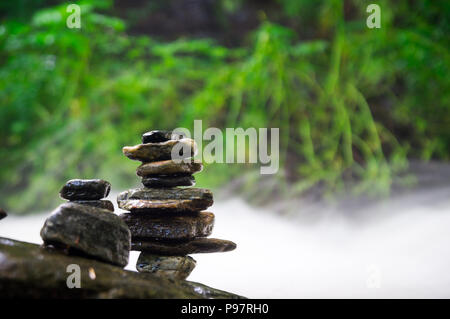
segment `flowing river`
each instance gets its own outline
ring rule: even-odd
[[[330,297],[342,298],[355,297],[359,298],[422,297],[450,297],[450,187],[444,187],[437,191],[412,193],[398,198],[360,206],[360,214],[346,214],[317,204],[304,210],[302,205],[298,205],[298,213],[295,218],[282,217],[266,209],[251,207],[241,199],[217,200],[210,210],[216,214],[215,228],[212,237],[234,240],[239,246],[234,252],[194,255],[198,265],[188,279],[253,298],[301,298]],[[48,213],[23,217],[9,216],[0,222],[0,236],[41,244],[39,232]],[[128,269],[133,270],[139,252],[132,252]],[[113,200],[115,193],[108,198]]]

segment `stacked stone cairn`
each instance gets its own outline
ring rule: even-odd
[[[40,234],[44,242],[45,247],[54,249],[70,254],[86,256],[123,267],[128,264],[129,254],[131,247],[131,235],[128,227],[123,220],[113,213],[114,207],[110,201],[102,199],[108,196],[111,186],[109,182],[99,179],[85,180],[78,179],[68,181],[61,189],[60,196],[68,201],[55,209],[45,222]]]
[[[192,159],[198,150],[195,141],[170,131],[158,131],[145,132],[142,137],[142,144],[123,148],[124,155],[133,160],[143,162],[137,169],[137,175],[142,178],[143,188],[131,189],[119,194],[117,198],[119,208],[130,212],[119,215],[128,226],[131,232],[132,240],[131,244],[132,250],[141,251],[136,267],[139,272],[153,273],[158,276],[178,280],[185,280],[195,267],[196,261],[188,254],[220,252],[230,251],[236,248],[236,243],[226,240],[207,238],[212,232],[214,221],[214,213],[203,211],[213,204],[212,193],[209,189],[180,187],[181,186],[195,186],[194,173],[202,171],[202,162]],[[172,151],[175,146],[179,154],[183,161],[172,159]]]

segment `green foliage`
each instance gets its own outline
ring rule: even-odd
[[[67,28],[65,22],[67,15],[66,4],[36,11],[28,22],[17,18],[6,19],[0,26],[0,137],[2,141],[0,152],[0,204],[16,213],[54,206],[57,191],[64,181],[71,178],[104,178],[112,182],[116,190],[138,183],[133,171],[138,164],[128,160],[121,153],[122,146],[138,143],[140,134],[149,129],[192,128],[194,119],[203,119],[204,126],[231,127],[280,127],[281,157],[279,180],[293,182],[293,186],[283,188],[287,195],[296,195],[318,185],[330,193],[347,190],[346,181],[359,181],[352,191],[387,195],[396,174],[407,167],[407,156],[448,159],[450,146],[449,119],[449,84],[448,24],[439,20],[443,8],[435,2],[425,1],[419,5],[424,13],[408,11],[407,1],[381,2],[383,28],[371,31],[365,27],[365,1],[348,1],[359,14],[352,19],[344,18],[343,1],[279,1],[288,18],[300,20],[307,30],[318,30],[315,36],[303,41],[301,31],[265,20],[253,34],[248,47],[226,48],[209,39],[181,38],[171,42],[158,41],[151,37],[127,34],[124,21],[104,13],[112,4],[108,1],[82,1],[82,26],[80,30]],[[249,170],[248,186],[260,182],[250,166],[213,164],[196,177],[200,186],[217,186]],[[281,184],[274,183],[264,191],[275,191]]]

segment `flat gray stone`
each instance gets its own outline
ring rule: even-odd
[[[170,188],[166,189],[150,188],[138,188],[122,192],[117,197],[118,206],[122,209],[134,212],[159,212],[163,211],[170,212],[180,212],[189,211],[196,212],[209,208],[213,203],[213,196],[211,190],[200,188]]]
[[[184,162],[176,163],[175,161],[169,160],[153,162],[148,163],[144,163],[139,166],[136,171],[137,175],[142,177],[150,175],[161,175],[184,174],[193,174],[197,172],[200,172],[203,168],[201,161],[189,159],[191,160],[188,162]]]
[[[179,158],[187,158],[195,156],[197,152],[197,146],[194,140],[186,138],[179,140],[170,140],[165,142],[157,143],[152,143],[140,144],[133,146],[127,146],[122,149],[124,155],[133,160],[137,160],[143,162],[151,162],[172,159],[172,150],[175,146],[180,147],[180,153]],[[183,153],[183,146],[190,151]]]
[[[62,188],[60,191],[60,196],[65,199],[70,200],[98,200],[107,197],[110,191],[111,186],[109,182],[99,179],[74,179],[68,181]]]
[[[150,188],[168,188],[180,186],[195,186],[195,178],[191,175],[158,175],[156,176],[148,176],[142,178],[142,183],[145,187]]]
[[[59,206],[46,220],[40,234],[46,245],[54,245],[58,247],[68,248],[95,258],[120,266],[126,266],[128,262],[129,253],[131,246],[131,235],[127,226],[121,218],[107,210],[99,208],[69,202]]]
[[[143,251],[154,254],[165,255],[181,255],[181,256],[190,254],[205,253],[226,252],[234,250],[236,248],[236,244],[232,241],[212,238],[195,238],[195,239],[183,242],[173,242],[155,241],[140,239],[132,241],[132,250],[139,251]]]
[[[206,237],[211,234],[214,224],[214,214],[209,212],[201,212],[187,215],[156,216],[140,213],[127,213],[119,215],[119,216],[129,227],[133,240],[145,238],[175,240],[191,239],[199,237]]]
[[[142,252],[139,257],[137,262],[136,267],[139,272],[146,272],[154,274],[157,276],[169,278],[175,280],[185,280],[190,274],[196,266],[196,261],[192,257],[186,256],[160,256]]]

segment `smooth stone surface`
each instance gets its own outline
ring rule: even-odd
[[[142,240],[136,241],[132,241],[132,250],[139,251],[143,251],[155,254],[166,255],[184,255],[201,253],[227,252],[236,249],[236,245],[233,241],[210,238],[197,238],[190,241],[184,242],[173,242],[151,241],[146,241]]]
[[[147,132],[142,135],[142,143],[155,143],[164,142],[170,140],[178,140],[183,138],[183,135],[175,133],[171,131],[163,130],[153,130],[148,132]]]
[[[127,226],[121,218],[107,210],[99,208],[69,202],[59,206],[46,220],[40,234],[45,244],[55,245],[61,247],[68,247],[75,250],[95,258],[121,266],[126,266],[128,262],[129,252],[131,245],[131,235]]]
[[[209,207],[211,205],[207,205],[202,202],[198,202],[191,200],[123,200],[118,202],[119,208],[135,213],[146,213],[150,215],[153,214],[168,213],[195,212],[203,210]]]
[[[165,142],[157,143],[152,143],[140,144],[133,146],[125,146],[122,150],[124,155],[133,160],[136,160],[144,162],[151,162],[172,159],[172,150],[175,146],[179,147],[180,154],[178,158],[187,158],[195,156],[197,152],[197,146],[194,140],[185,138],[180,140],[170,140]],[[187,148],[189,152],[182,153],[183,151],[182,146]]]
[[[60,196],[65,199],[72,200],[96,200],[101,199],[107,197],[110,191],[111,185],[110,183],[104,180],[98,179],[74,179],[68,181],[62,188],[60,191]]]
[[[195,214],[178,216],[151,216],[146,214],[132,213],[127,213],[119,215],[119,216],[129,227],[133,241],[137,238],[148,238],[173,240],[192,239],[198,237],[206,237],[211,234],[214,224],[214,214],[209,212],[200,212]]]
[[[167,188],[179,186],[195,186],[195,178],[191,175],[159,175],[157,176],[148,176],[142,178],[142,183],[145,187],[152,188],[160,188],[158,187]]]
[[[193,174],[197,172],[200,172],[203,168],[201,161],[195,160],[191,160],[185,164],[185,162],[177,163],[171,160],[160,161],[148,163],[144,163],[138,167],[136,172],[138,176],[158,175],[187,174]]]
[[[91,206],[109,210],[109,211],[114,212],[114,206],[112,202],[108,200],[75,200],[77,201],[73,201],[73,202],[78,204]]]
[[[211,190],[200,188],[179,188],[159,189],[139,188],[137,189],[131,189],[120,193],[117,197],[117,201],[120,208],[125,210],[138,212],[141,211],[145,212],[166,211],[178,212],[187,211],[200,211],[207,208],[213,204],[213,196]]]
[[[194,282],[182,281],[175,281],[158,277],[148,273],[139,273],[122,269],[99,261],[76,256],[68,256],[42,248],[37,245],[0,237],[0,297],[5,298],[125,298],[131,299],[166,298],[243,298],[243,297]],[[80,265],[81,288],[68,289],[67,284],[69,274],[66,267],[72,264]],[[95,273],[95,280],[91,277]]]
[[[136,265],[136,269],[140,272],[145,272],[152,273],[158,276],[162,277],[166,277],[175,280],[185,280],[190,274],[196,266],[196,261],[192,257],[188,256],[160,256],[146,253],[142,252],[139,257]]]
[[[0,208],[0,220],[6,217],[7,217],[7,214],[5,210],[4,212],[4,210]]]

